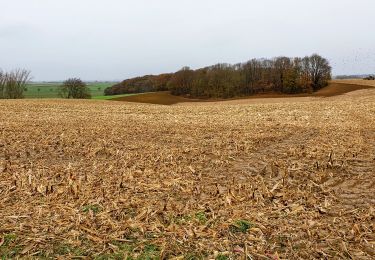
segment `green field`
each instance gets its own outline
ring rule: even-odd
[[[59,83],[58,82],[54,83],[31,83],[27,85],[27,91],[24,92],[24,97],[27,98],[59,98],[58,92],[58,88],[63,83]],[[115,84],[114,82],[96,82],[94,83],[87,83],[88,87],[90,88],[91,94],[93,99],[111,99],[111,97],[109,96],[104,96],[104,91],[106,88],[111,86]]]

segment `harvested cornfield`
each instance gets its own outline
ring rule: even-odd
[[[375,90],[361,90],[355,94],[327,98],[275,100],[269,103],[212,103],[165,106],[99,101],[41,100],[0,101],[0,255],[4,258],[35,258],[142,259],[210,259],[375,259]]]
[[[335,80],[331,81],[334,83],[343,84],[348,84],[364,86],[370,86],[375,87],[375,81],[371,80],[359,79],[347,79],[343,80]]]

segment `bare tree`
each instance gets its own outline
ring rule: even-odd
[[[0,99],[3,99],[4,97],[5,81],[5,74],[0,68]]]
[[[170,80],[168,84],[168,88],[170,89],[173,94],[180,95],[184,95],[189,93],[192,86],[194,74],[194,71],[192,70],[188,67],[183,67],[183,68],[174,74]]]
[[[4,72],[0,71],[0,98],[12,99],[16,99],[23,98],[23,92],[25,91],[27,83],[28,83],[31,78],[30,73],[30,71],[23,69],[15,69],[15,70],[8,72]]]
[[[313,90],[315,91],[321,88],[326,86],[328,82],[331,78],[331,67],[329,64],[328,60],[324,58],[317,54],[315,54],[308,58],[310,63],[309,70],[309,72],[311,79]]]
[[[185,95],[193,97],[211,97],[228,98],[238,96],[245,96],[260,93],[272,92],[289,93],[311,93],[320,89],[328,84],[331,77],[331,69],[328,60],[316,54],[302,58],[279,57],[271,59],[253,59],[247,62],[232,65],[230,64],[219,64],[195,70],[186,67],[172,74],[166,74],[168,77],[154,76],[147,76],[130,79],[109,88],[105,90],[106,95],[128,93],[145,92],[137,85],[146,86],[157,91],[165,88],[158,88],[155,78],[161,77],[162,81],[161,86],[165,86],[175,95]]]
[[[78,99],[87,99],[91,98],[90,90],[87,86],[81,79],[75,78],[71,78],[67,80],[63,82],[63,83],[59,88],[59,93],[60,97],[71,99],[69,98]]]

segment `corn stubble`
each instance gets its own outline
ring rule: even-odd
[[[0,253],[10,257],[80,257],[118,259],[148,259],[152,258],[169,259],[286,259],[343,258],[370,259],[375,257],[374,217],[375,189],[375,93],[372,89],[362,95],[346,96],[307,101],[284,100],[280,103],[260,104],[211,104],[176,106],[141,105],[128,103],[92,101],[0,101],[0,108]]]

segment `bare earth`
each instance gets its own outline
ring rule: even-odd
[[[371,88],[331,97],[307,97],[262,99],[163,106],[120,102],[90,101],[40,100],[0,101],[0,255],[6,259],[20,257],[55,258],[148,259],[346,259],[375,259],[375,89]]]
[[[342,84],[362,85],[366,86],[370,86],[375,87],[375,80],[371,80],[355,79],[348,79],[344,80],[334,80],[332,81],[333,83]]]
[[[114,101],[154,104],[165,105],[170,105],[186,103],[197,103],[212,102],[225,102],[234,104],[239,103],[258,102],[262,103],[272,101],[272,99],[287,98],[287,99],[299,97],[311,98],[312,97],[328,97],[340,95],[363,89],[371,89],[375,87],[372,81],[356,80],[336,80],[338,81],[333,81],[326,87],[312,94],[296,94],[292,95],[288,94],[272,93],[259,94],[248,97],[228,99],[194,99],[178,96],[171,95],[168,91],[162,92],[144,93],[146,94],[128,96],[112,99]]]

